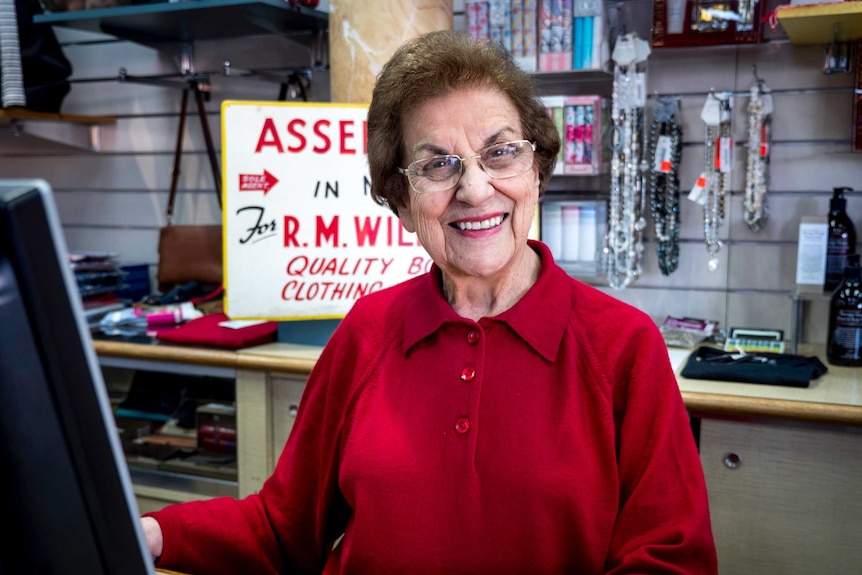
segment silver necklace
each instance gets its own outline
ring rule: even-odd
[[[711,273],[718,270],[720,261],[718,255],[722,244],[719,238],[719,231],[725,220],[726,202],[730,189],[732,160],[731,155],[732,146],[731,129],[732,95],[728,93],[717,94],[712,91],[708,95],[701,116],[705,124],[704,161],[704,171],[698,183],[702,188],[702,202],[704,210],[704,236],[708,257],[707,268]]]
[[[608,228],[604,243],[604,265],[610,287],[622,290],[640,277],[643,246],[642,231],[647,227],[644,215],[646,200],[646,191],[643,175],[646,170],[646,163],[642,160],[645,75],[643,64],[650,53],[649,44],[631,33],[618,39],[613,52],[614,72],[612,103],[611,182],[608,215]]]
[[[752,231],[760,232],[766,224],[768,219],[767,189],[769,177],[768,169],[769,163],[772,99],[769,89],[759,79],[751,88],[751,94],[747,110],[748,116],[748,142],[745,189],[743,204],[743,213],[744,219]]]

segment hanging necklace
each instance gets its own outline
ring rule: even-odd
[[[764,83],[757,78],[755,69],[756,82],[751,88],[751,95],[748,106],[748,141],[745,192],[743,204],[743,213],[744,219],[752,231],[759,232],[766,225],[768,218],[767,189],[769,178],[769,162],[771,127],[772,97]]]
[[[677,269],[679,261],[680,205],[678,170],[681,162],[682,144],[682,129],[677,120],[678,114],[677,104],[672,98],[660,98],[654,101],[653,118],[650,130],[649,147],[650,206],[657,243],[657,255],[660,272],[664,275],[669,275]]]
[[[644,217],[646,194],[643,177],[646,167],[641,158],[643,143],[643,113],[645,101],[645,72],[640,64],[644,63],[650,51],[649,44],[632,32],[618,39],[613,52],[614,72],[612,103],[611,182],[608,215],[608,228],[604,244],[604,265],[610,286],[616,289],[623,289],[639,278],[641,271],[641,255],[643,251],[642,232],[646,227],[646,221]]]
[[[719,230],[725,219],[725,208],[731,180],[731,153],[732,149],[731,126],[731,110],[732,102],[730,93],[717,94],[711,90],[707,97],[701,116],[705,124],[704,159],[704,170],[689,198],[702,202],[704,210],[704,237],[708,256],[707,269],[711,272],[717,271],[720,262],[718,254],[722,245],[719,236]]]

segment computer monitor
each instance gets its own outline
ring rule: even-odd
[[[154,573],[138,517],[138,510],[107,394],[85,322],[82,305],[68,261],[68,256],[50,186],[44,180],[0,180],[0,462],[0,520],[5,528],[0,540],[0,573],[24,573],[134,575]]]

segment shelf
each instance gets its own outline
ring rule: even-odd
[[[98,151],[100,147],[100,126],[116,124],[116,120],[111,117],[37,112],[24,109],[2,109],[0,113],[0,128],[4,128],[0,134],[0,149],[6,148],[4,143],[8,141],[12,147],[19,149],[26,147],[24,143],[46,140],[55,143],[60,149],[71,148]]]
[[[174,494],[175,500],[180,501],[188,498],[189,494],[193,494],[194,499],[225,496],[236,497],[238,493],[238,485],[235,479],[231,481],[217,478],[183,474],[159,470],[156,462],[142,464],[137,458],[131,458],[127,463],[132,481],[137,492],[140,488],[158,489],[166,493]]]
[[[595,95],[610,96],[613,80],[613,73],[598,69],[590,70],[576,70],[549,72],[536,72],[532,73],[538,91],[543,95]]]
[[[592,196],[599,197],[606,197],[610,189],[610,173],[592,175],[577,175],[553,174],[540,201],[554,201],[565,199],[565,195],[576,196],[575,199]]]
[[[117,123],[114,118],[105,116],[95,116],[55,113],[38,112],[24,109],[13,109],[0,109],[0,126],[5,126],[17,121],[24,121],[28,120],[39,121],[58,122],[89,125],[109,125]]]
[[[797,45],[806,45],[829,44],[834,39],[838,42],[845,42],[862,39],[862,1],[846,1],[827,4],[805,5],[788,5],[776,7],[775,14],[791,43]]]
[[[33,16],[36,24],[48,24],[105,34],[147,45],[231,38],[264,34],[288,35],[306,32],[321,32],[328,28],[328,14],[299,6],[294,6],[283,0],[191,0],[178,2],[164,2],[65,12],[54,12]]]

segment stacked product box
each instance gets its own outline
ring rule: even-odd
[[[116,296],[122,299],[133,301],[138,301],[151,294],[150,273],[148,264],[129,264],[124,265],[120,268],[125,275],[122,281],[121,287],[115,292]]]
[[[562,143],[564,141],[565,133],[565,126],[563,112],[566,96],[543,96],[542,100],[549,115],[555,124]],[[565,146],[561,146],[554,169],[553,174],[560,175],[564,173],[563,169],[564,157],[564,150]]]
[[[571,69],[580,70],[601,69],[606,59],[604,44],[604,14],[602,0],[575,0],[573,12],[573,47]]]
[[[564,147],[564,174],[573,175],[594,175],[600,173],[602,166],[602,99],[598,96],[570,96],[565,99],[563,112],[565,128]]]
[[[603,136],[604,116],[607,112],[602,97],[595,95],[585,96],[546,96],[542,98],[550,117],[554,120],[560,134],[562,146],[554,174],[579,175],[593,175],[600,174],[606,164],[605,157],[607,152]]]
[[[548,246],[556,261],[570,273],[580,275],[597,275],[601,267],[601,248],[606,228],[606,203],[601,200],[551,200],[546,196],[541,205],[541,240]]]
[[[539,70],[544,72],[572,70],[573,52],[573,0],[541,0],[539,4],[538,17],[539,56],[538,65]]]
[[[492,39],[502,44],[522,69],[529,72],[537,71],[537,61],[536,0],[493,0],[469,1],[465,5],[467,17],[467,28],[474,39]]]
[[[603,4],[601,0],[467,0],[465,4],[468,30],[474,38],[495,40],[501,43],[523,69],[530,72],[545,72],[602,69],[607,59],[607,48]]]

